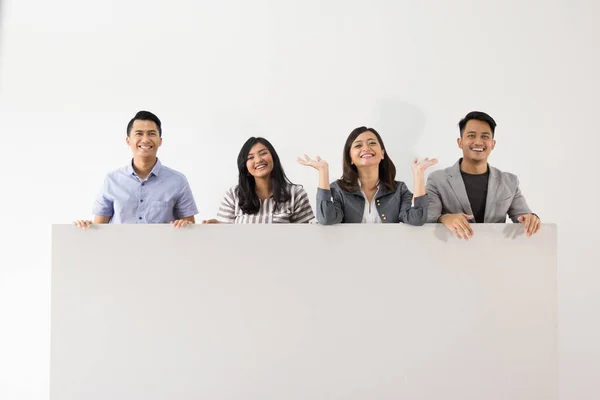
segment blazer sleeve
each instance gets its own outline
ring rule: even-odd
[[[510,206],[508,210],[508,217],[515,223],[519,223],[518,218],[523,215],[532,213],[526,202],[525,198],[522,193],[519,187],[519,182],[517,177],[515,177],[516,183],[516,191]]]
[[[416,197],[414,199],[414,207],[413,204],[413,194],[404,183],[401,183],[401,201],[399,217],[399,221],[410,225],[419,226],[424,225],[427,219],[428,200],[427,195]]]
[[[442,214],[442,203],[440,194],[435,180],[435,177],[432,173],[428,178],[426,186],[426,191],[428,199],[427,223],[437,223]]]
[[[340,192],[336,188],[332,187],[329,191],[318,187],[316,204],[317,212],[317,220],[319,224],[325,225],[329,225],[341,223],[344,217],[343,206],[343,199]]]

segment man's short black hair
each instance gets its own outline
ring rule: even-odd
[[[139,111],[129,122],[127,126],[127,136],[130,136],[131,131],[133,124],[135,120],[143,120],[150,121],[154,122],[157,126],[159,134],[159,137],[162,137],[162,133],[161,122],[159,118],[154,114],[148,111]]]
[[[496,127],[496,123],[492,117],[486,113],[479,111],[472,111],[467,114],[463,119],[461,119],[458,125],[459,127],[460,136],[462,137],[466,125],[469,120],[476,120],[486,122],[490,127],[492,135],[492,139],[494,137],[495,127]]]

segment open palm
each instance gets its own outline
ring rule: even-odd
[[[428,159],[430,158],[425,158],[421,161],[420,162],[418,158],[415,158],[412,163],[411,166],[413,173],[422,172],[423,172],[429,167],[438,163],[438,161],[436,158]]]
[[[305,158],[298,157],[297,162],[302,165],[312,167],[318,170],[326,168],[328,168],[328,164],[325,160],[321,159],[318,155],[315,159],[311,159],[308,155],[304,154]]]

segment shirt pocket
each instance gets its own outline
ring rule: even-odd
[[[146,220],[149,223],[168,223],[174,219],[173,212],[173,205],[171,201],[149,201],[148,208]]]

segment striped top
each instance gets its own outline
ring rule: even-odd
[[[259,211],[255,214],[245,214],[241,209],[239,205],[239,198],[236,192],[237,186],[230,188],[225,195],[222,201],[217,214],[217,220],[222,223],[254,224],[271,223],[307,223],[315,217],[309,202],[307,192],[299,185],[289,185],[290,198],[287,202],[277,205],[273,198],[262,200]]]

